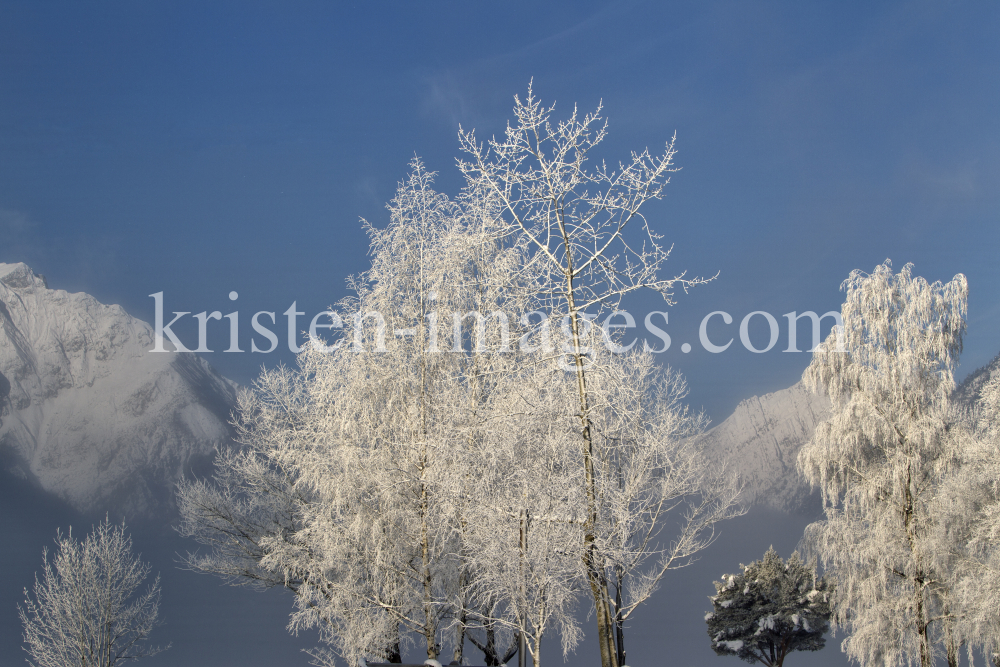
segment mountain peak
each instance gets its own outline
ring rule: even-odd
[[[979,400],[982,389],[992,378],[1000,374],[1000,353],[987,364],[973,371],[957,386],[955,393],[955,397],[958,402],[971,406]]]
[[[171,511],[174,484],[193,466],[208,460],[215,448],[229,446],[233,438],[228,419],[235,402],[236,386],[215,372],[202,358],[190,353],[152,353],[154,336],[151,326],[128,315],[120,306],[102,304],[88,294],[49,289],[44,278],[23,263],[0,264],[0,448],[7,471],[32,481],[85,513],[112,511],[147,517]]]
[[[702,438],[705,453],[713,462],[725,463],[737,472],[744,484],[744,500],[754,504],[761,504],[789,512],[812,511],[815,507],[816,496],[796,468],[797,454],[802,445],[810,439],[818,423],[830,417],[831,405],[826,395],[814,393],[799,382],[789,388],[742,401],[731,416],[708,431]]]
[[[43,276],[34,273],[27,264],[19,262],[11,264],[4,263],[0,263],[0,283],[2,283],[11,289],[20,291],[24,290],[47,289],[47,282]]]

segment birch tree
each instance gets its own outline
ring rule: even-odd
[[[970,456],[969,474],[973,505],[979,507],[966,545],[964,565],[959,578],[958,594],[964,614],[961,625],[962,635],[968,638],[971,651],[974,647],[982,649],[995,665],[1000,665],[1000,548],[1000,450],[1000,374],[995,374],[982,390],[976,427],[976,445]]]
[[[460,163],[468,185],[455,202],[432,190],[432,175],[418,162],[390,205],[391,221],[385,230],[367,226],[372,239],[372,268],[351,283],[356,295],[338,305],[339,342],[306,346],[296,371],[266,371],[242,404],[237,427],[252,456],[223,459],[235,472],[221,481],[239,492],[216,495],[206,486],[189,495],[203,540],[217,540],[201,569],[288,587],[297,593],[291,628],[318,627],[333,652],[317,651],[317,661],[332,662],[334,656],[396,659],[414,639],[431,660],[449,648],[460,662],[466,632],[484,632],[491,661],[509,654],[496,648],[517,637],[537,665],[545,633],[557,631],[567,652],[581,636],[573,613],[581,590],[588,590],[597,613],[603,665],[624,663],[624,629],[629,616],[655,591],[667,571],[683,565],[711,541],[713,523],[734,513],[736,491],[726,478],[714,476],[690,439],[705,421],[683,408],[684,383],[673,372],[659,372],[649,352],[618,355],[620,338],[591,325],[595,315],[616,308],[627,293],[648,286],[671,302],[673,291],[704,282],[679,276],[663,280],[656,274],[668,255],[638,209],[660,195],[672,168],[673,144],[658,158],[644,152],[618,171],[583,169],[587,154],[605,135],[595,114],[550,127],[546,110],[530,95],[505,143],[484,151],[469,133],[460,136],[475,160]],[[676,534],[660,533],[674,515],[679,519]]]
[[[432,660],[451,642],[457,658],[461,656],[466,571],[459,560],[471,477],[464,468],[477,444],[477,419],[504,358],[485,353],[509,346],[507,329],[494,330],[478,317],[470,332],[464,328],[464,313],[490,313],[512,282],[498,277],[514,265],[515,247],[499,248],[487,218],[469,215],[431,187],[433,175],[418,161],[390,204],[391,222],[384,230],[367,225],[372,241],[372,269],[351,282],[357,294],[329,314],[331,324],[344,326],[346,334],[337,342],[313,340],[299,357],[299,370],[269,369],[241,399],[237,428],[247,453],[219,459],[223,472],[214,485],[194,483],[180,493],[188,533],[214,548],[207,556],[188,559],[194,568],[262,586],[281,584],[297,593],[290,629],[317,627],[332,650],[317,649],[314,658],[331,663],[335,654],[352,661],[359,656],[396,661],[414,636]]]
[[[832,418],[818,426],[812,439],[800,452],[797,464],[822,494],[827,520],[811,527],[807,537],[838,582],[834,622],[850,631],[842,646],[847,655],[865,665],[932,665],[940,643],[946,643],[953,612],[947,608],[947,574],[934,565],[943,546],[935,540],[934,502],[942,477],[958,460],[960,449],[949,423],[949,401],[955,385],[953,376],[965,329],[967,282],[961,274],[945,285],[913,277],[911,264],[894,275],[888,261],[869,274],[854,270],[842,286],[847,292],[842,311],[843,331],[836,331],[817,349],[803,377],[808,387],[824,389],[833,404]]]
[[[458,356],[434,353],[427,322],[439,305],[449,306],[461,286],[448,278],[461,271],[457,210],[447,198],[430,189],[432,175],[418,163],[390,206],[391,220],[385,230],[367,226],[372,239],[373,266],[355,285],[358,296],[340,305],[345,320],[353,322],[353,336],[339,345],[313,344],[301,355],[299,380],[306,395],[307,415],[295,431],[273,430],[247,418],[244,432],[249,440],[265,438],[278,464],[291,469],[320,502],[311,504],[296,540],[281,544],[264,559],[273,567],[293,567],[302,562],[301,551],[317,554],[317,595],[298,598],[292,627],[335,628],[329,638],[342,656],[376,656],[392,632],[403,642],[417,636],[429,660],[437,658],[445,641],[443,635],[454,615],[453,599],[460,586],[453,464],[462,436],[454,421],[464,393]]]
[[[277,465],[261,432],[266,424],[272,434],[294,430],[305,419],[306,397],[293,371],[280,367],[258,378],[251,390],[238,394],[237,415],[255,415],[253,421],[259,430],[254,438],[244,437],[246,447],[239,451],[223,450],[216,454],[212,479],[185,480],[178,484],[176,495],[179,511],[177,530],[181,536],[192,538],[208,548],[207,552],[189,553],[181,559],[184,566],[192,571],[216,575],[233,585],[262,588],[284,587],[296,594],[306,582],[301,574],[267,569],[262,563],[275,539],[287,540],[303,529],[305,510],[316,498],[298,479],[294,471]],[[237,423],[245,428],[247,422],[244,418]]]
[[[575,393],[563,410],[577,419],[575,431],[580,450],[582,513],[582,563],[595,611],[602,666],[610,667],[619,665],[615,642],[615,607],[609,592],[608,560],[600,548],[610,541],[602,523],[597,462],[605,457],[594,431],[592,385],[599,368],[589,366],[585,330],[588,317],[615,309],[627,293],[646,288],[656,290],[671,304],[674,292],[705,282],[702,278],[687,278],[684,272],[667,279],[659,274],[670,253],[643,215],[642,208],[648,201],[660,198],[673,170],[674,143],[671,139],[660,154],[633,153],[629,161],[612,170],[604,164],[589,166],[590,153],[606,137],[606,125],[597,112],[580,116],[575,110],[564,122],[550,120],[555,107],[544,107],[530,90],[525,101],[515,98],[516,124],[508,125],[505,138],[480,143],[473,132],[460,131],[460,143],[466,157],[458,162],[467,182],[466,196],[488,203],[511,236],[522,240],[529,254],[525,269],[530,275],[535,298],[557,322],[566,317],[568,334],[561,363],[575,378]]]
[[[715,540],[714,524],[744,513],[737,500],[741,489],[725,466],[710,467],[695,441],[708,421],[703,414],[691,411],[683,402],[687,394],[687,383],[676,371],[656,365],[653,355],[646,351],[617,355],[605,352],[606,359],[599,363],[601,352],[591,353],[595,364],[600,363],[603,372],[591,374],[591,422],[600,457],[594,467],[599,504],[597,549],[602,559],[609,592],[615,659],[620,666],[626,663],[625,629],[629,620],[656,591],[667,572],[687,566]]]
[[[123,526],[112,526],[106,518],[81,543],[70,534],[57,533],[55,553],[50,561],[47,550],[43,552],[44,567],[31,592],[25,589],[25,605],[18,609],[24,632],[25,650],[29,656],[28,663],[34,667],[109,667],[156,654],[165,649],[147,645],[149,635],[157,624],[160,596],[159,577],[155,578],[145,591],[139,590],[150,574],[150,566],[132,553],[132,543]]]
[[[214,474],[210,480],[191,480],[178,483],[177,496],[180,519],[177,529],[182,536],[192,538],[209,550],[185,554],[181,559],[184,567],[194,572],[218,576],[231,585],[252,587],[260,590],[281,587],[306,600],[324,599],[325,604],[333,604],[333,596],[312,573],[323,568],[317,553],[301,548],[298,560],[277,562],[269,555],[295,549],[304,530],[310,504],[318,502],[316,495],[302,483],[295,470],[279,464],[271,446],[272,438],[284,433],[294,433],[308,416],[307,398],[296,373],[283,366],[261,375],[250,391],[240,392],[237,403],[238,429],[245,447],[239,451],[219,451],[214,462]],[[392,657],[396,639],[393,635],[382,640],[388,657]]]
[[[490,613],[471,610],[469,621],[501,636],[519,639],[520,648],[535,666],[541,664],[542,639],[551,629],[558,631],[565,654],[574,648],[582,635],[574,612],[581,587],[579,526],[581,522],[577,457],[571,419],[561,411],[566,393],[573,389],[565,373],[550,360],[526,372],[506,377],[489,407],[488,418],[468,468],[473,472],[463,554],[469,577],[468,598]]]

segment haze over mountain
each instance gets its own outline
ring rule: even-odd
[[[190,353],[152,353],[154,332],[149,325],[128,315],[120,306],[102,304],[88,294],[49,289],[44,278],[22,263],[0,265],[0,463],[7,472],[28,480],[86,513],[109,511],[147,517],[172,511],[174,485],[181,476],[210,462],[214,449],[231,444],[232,434],[227,421],[235,403],[236,385],[215,372],[202,358]],[[746,485],[745,501],[788,512],[818,511],[818,497],[796,470],[796,454],[831,409],[827,397],[810,392],[799,382],[789,388],[742,401],[731,415],[702,436],[708,457],[738,469]],[[982,384],[1000,370],[1000,355],[988,365],[970,374],[956,391],[956,401],[972,405]]]
[[[186,472],[209,461],[214,449],[230,445],[232,433],[227,422],[236,397],[236,385],[215,372],[205,361],[190,353],[152,353],[154,334],[151,326],[128,315],[120,306],[102,304],[88,294],[49,289],[44,278],[22,263],[0,264],[0,459],[8,472],[27,479],[86,513],[111,511],[133,517],[158,515],[171,510],[173,485]]]

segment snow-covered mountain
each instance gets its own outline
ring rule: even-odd
[[[799,449],[810,439],[817,424],[829,417],[831,406],[826,396],[811,392],[800,382],[787,389],[742,401],[731,416],[707,432],[702,438],[706,455],[718,464],[726,462],[729,467],[738,471],[745,485],[744,501],[792,512],[814,509],[818,495],[811,494],[809,486],[796,470],[796,459]]]
[[[131,516],[151,516],[170,510],[173,485],[185,471],[208,460],[216,447],[229,445],[232,435],[227,422],[235,400],[236,386],[215,372],[205,361],[190,353],[151,353],[154,335],[151,326],[128,315],[119,305],[103,305],[89,295],[49,289],[44,279],[24,264],[0,264],[0,450],[6,470],[29,479],[84,512],[124,512]]]

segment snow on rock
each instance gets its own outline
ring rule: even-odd
[[[231,430],[227,423],[235,401],[236,385],[216,373],[205,361],[190,353],[153,353],[153,332],[151,326],[128,315],[117,305],[103,305],[87,294],[48,289],[46,282],[23,263],[0,265],[0,449],[9,472],[31,479],[83,512],[124,512],[131,516],[154,516],[170,510],[174,483],[192,466],[207,461],[216,447],[231,444]]]
[[[744,500],[753,504],[761,503],[785,511],[794,512],[807,510],[817,502],[818,494],[811,494],[809,485],[796,469],[796,458],[799,450],[811,437],[816,426],[830,416],[830,402],[824,395],[812,393],[800,382],[787,389],[742,401],[732,415],[702,436],[706,455],[717,464],[725,463],[739,473],[745,484]]]

